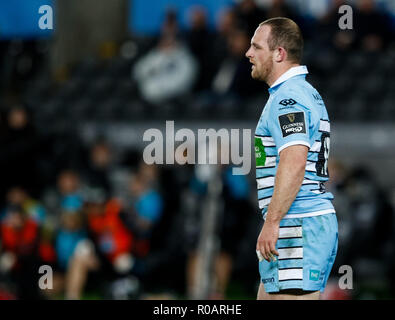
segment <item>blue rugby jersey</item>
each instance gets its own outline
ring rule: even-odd
[[[256,175],[259,207],[265,217],[273,194],[276,172],[280,157],[279,153],[288,146],[295,145],[306,145],[309,149],[303,183],[285,218],[304,217],[313,216],[336,212],[331,202],[333,195],[325,191],[324,182],[328,181],[329,175],[327,166],[330,147],[330,122],[324,102],[318,92],[305,79],[308,72],[306,66],[299,66],[290,69],[279,78],[269,89],[270,96],[265,106],[255,131],[255,145]]]

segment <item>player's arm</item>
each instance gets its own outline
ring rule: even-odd
[[[299,191],[304,178],[308,151],[308,147],[303,145],[293,145],[281,151],[279,164],[275,180],[275,185],[272,199],[268,207],[268,212],[265,220],[270,223],[279,223],[280,221],[288,211],[296,196]]]
[[[294,145],[284,149],[280,153],[280,158],[275,180],[275,185],[272,198],[268,208],[265,222],[257,241],[257,250],[259,250],[267,261],[270,261],[270,254],[279,255],[275,248],[278,237],[279,229],[279,223],[288,211],[296,196],[299,191],[304,178],[306,164],[308,152],[308,147],[303,145]]]

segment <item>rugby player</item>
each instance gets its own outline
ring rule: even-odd
[[[261,279],[257,299],[318,299],[326,284],[337,253],[338,229],[335,210],[332,204],[333,195],[325,190],[324,183],[329,180],[328,167],[328,159],[330,147],[330,122],[325,105],[319,93],[305,79],[308,71],[306,66],[300,65],[303,51],[303,38],[297,23],[287,18],[278,17],[264,21],[257,28],[251,40],[251,46],[245,55],[252,64],[252,78],[268,83],[270,96],[263,110],[256,128],[255,141],[256,172],[259,207],[263,215],[264,223],[257,241],[256,249],[259,260],[259,271]]]

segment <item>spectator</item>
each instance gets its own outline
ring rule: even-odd
[[[2,249],[1,247],[0,265],[1,273],[9,276],[16,285],[17,292],[16,294],[19,299],[36,299],[40,297],[37,284],[38,282],[38,270],[40,265],[54,262],[53,261],[54,256],[51,252],[49,255],[41,255],[46,253],[41,246],[40,229],[36,222],[28,216],[24,209],[18,205],[10,205],[7,209],[0,223]]]
[[[383,259],[383,249],[392,232],[392,209],[390,205],[386,194],[381,189],[368,170],[364,168],[355,168],[351,173],[347,180],[347,184],[346,191],[351,202],[352,210],[352,228],[351,233],[355,235],[358,234],[358,237],[349,236],[353,240],[348,259],[355,260],[361,257],[365,257],[379,260]]]
[[[160,171],[158,166],[156,165],[149,165],[144,162],[145,161],[141,161],[138,166],[137,177],[138,175],[145,184],[145,188],[149,188],[150,189],[155,190],[159,188],[159,173]]]
[[[47,207],[49,211],[55,214],[60,213],[62,201],[69,196],[73,197],[74,201],[79,201],[81,205],[83,201],[82,195],[83,189],[81,185],[80,176],[76,171],[69,169],[64,169],[58,174],[56,183],[56,187],[48,188],[45,193],[43,198],[45,206]]]
[[[353,226],[352,218],[353,208],[347,190],[348,179],[350,174],[348,169],[339,159],[331,159],[328,164],[328,170],[330,174],[330,180],[326,183],[326,187],[334,196],[333,203],[335,207],[338,221],[338,227],[339,247],[338,252],[333,270],[337,270],[342,265],[346,264],[348,257],[348,253],[352,244],[351,233]]]
[[[116,263],[118,257],[131,251],[133,240],[133,236],[125,226],[120,218],[121,206],[119,202],[115,199],[106,200],[106,197],[102,195],[100,189],[92,191],[98,193],[90,199],[87,199],[87,207],[86,207],[88,227],[92,235],[98,250],[109,262]]]
[[[163,209],[163,201],[161,195],[156,189],[155,185],[158,179],[156,167],[152,165],[141,164],[138,173],[130,181],[129,189],[130,191],[130,202],[127,207],[128,209],[121,214],[122,217],[129,229],[134,234],[134,240],[133,253],[138,257],[143,258],[148,254],[150,245],[150,239],[154,226],[157,224],[161,217]]]
[[[89,186],[90,185],[96,186],[98,185],[102,187],[107,193],[111,193],[111,184],[110,180],[109,175],[111,169],[112,161],[112,154],[110,145],[104,140],[99,140],[93,144],[90,148],[88,164],[86,168],[83,173],[84,182]]]
[[[67,285],[65,293],[65,282],[69,271],[70,262],[77,254],[81,255],[83,251],[81,248],[83,247],[87,237],[84,227],[81,212],[82,205],[81,201],[73,196],[66,196],[61,206],[61,210],[59,227],[49,236],[47,237],[52,243],[56,256],[56,260],[53,264],[54,271],[53,276],[53,289],[46,293],[49,299],[56,298],[64,294],[67,296]]]
[[[164,21],[161,27],[161,34],[164,36],[178,37],[179,35],[179,27],[177,19],[177,11],[172,8],[170,8],[166,13]]]
[[[222,177],[224,187],[222,195],[224,206],[224,214],[218,230],[221,246],[220,251],[216,259],[215,266],[215,272],[217,278],[215,292],[211,298],[225,299],[229,282],[231,278],[234,265],[240,251],[240,245],[245,235],[248,222],[252,215],[253,209],[249,201],[250,187],[247,177],[243,175],[233,175],[232,170],[232,166],[227,166],[223,168]]]
[[[46,218],[46,210],[42,204],[38,201],[34,199],[23,189],[18,187],[14,187],[9,190],[7,194],[7,203],[14,205],[19,205],[24,208],[29,217],[35,221],[38,225],[42,225]]]
[[[76,248],[80,242],[86,239],[87,235],[84,229],[83,218],[81,213],[82,205],[79,200],[73,196],[68,196],[62,204],[62,212],[60,218],[60,227],[57,232],[56,241],[56,249],[58,264],[62,270],[67,270],[69,263],[73,256]]]
[[[238,21],[236,13],[233,8],[227,8],[222,10],[218,16],[218,19],[216,23],[216,31],[214,37],[213,47],[211,49],[211,55],[213,60],[213,64],[216,66],[223,62],[224,58],[228,53],[228,38],[231,37],[234,31],[238,25]]]
[[[234,262],[240,248],[240,244],[245,232],[248,221],[248,216],[253,210],[249,202],[249,183],[246,176],[238,175],[233,175],[231,166],[220,167],[221,173],[221,182],[215,183],[223,186],[220,196],[216,201],[218,210],[216,214],[215,245],[215,253],[212,266],[214,275],[214,281],[208,298],[213,299],[225,299],[227,287],[233,270]],[[203,218],[204,214],[202,210],[205,210],[204,202],[207,201],[208,187],[207,181],[200,175],[198,169],[195,173],[190,182],[190,187],[189,194],[185,195],[188,200],[182,207],[185,218],[185,246],[188,253],[187,262],[187,293],[189,297],[193,297],[193,293],[196,285],[197,268],[199,264],[198,242],[202,232]]]
[[[372,276],[383,277],[388,276],[392,279],[391,272],[385,268],[382,271],[383,261],[391,261],[393,254],[393,245],[390,252],[387,251],[392,240],[391,235],[393,232],[393,209],[390,204],[387,196],[374,179],[370,171],[365,168],[356,168],[349,171],[339,160],[332,160],[329,164],[329,168],[332,182],[327,186],[335,197],[335,203],[339,224],[339,254],[335,262],[334,270],[336,270],[342,265],[349,265],[353,266],[356,278],[357,276],[360,283],[371,280]],[[368,263],[371,265],[369,269],[362,267]],[[390,266],[391,262],[385,265]]]
[[[350,5],[344,0],[332,0],[330,7],[327,13],[319,20],[317,28],[321,32],[317,32],[315,36],[315,41],[317,44],[322,46],[322,49],[335,47],[337,50],[344,51],[350,50],[355,43],[356,39],[355,32],[354,30],[339,30],[339,8],[346,4]]]
[[[89,236],[95,246],[90,246],[90,242],[85,242],[80,250],[81,254],[75,254],[69,265],[69,270],[66,285],[66,297],[69,299],[80,299],[86,286],[92,285],[97,288],[120,276],[125,275],[130,273],[134,264],[134,259],[130,252],[131,252],[134,239],[133,235],[126,227],[120,218],[121,206],[117,200],[113,199],[108,200],[104,190],[100,188],[90,188],[86,193],[85,202],[85,211]]]
[[[153,104],[159,104],[169,100],[178,98],[190,92],[194,84],[197,73],[197,67],[196,62],[192,55],[186,47],[177,37],[175,31],[174,22],[170,23],[165,23],[162,29],[162,33],[158,45],[136,62],[133,69],[133,77],[137,82],[140,91],[144,99]]]
[[[291,19],[295,21],[299,20],[297,16],[294,14],[295,10],[294,10],[289,6],[288,5],[285,0],[273,0],[272,3],[267,12],[267,18],[282,17],[286,17]]]
[[[390,34],[390,26],[388,22],[388,17],[386,16],[378,10],[374,1],[372,0],[360,0],[357,4],[357,9],[355,13],[355,23],[354,27],[356,31],[356,40],[361,49],[368,51],[379,51],[387,47]]]
[[[198,63],[198,74],[194,89],[194,90],[199,92],[207,89],[210,85],[213,76],[215,65],[211,56],[211,50],[214,43],[213,40],[213,35],[210,31],[207,22],[207,11],[202,7],[193,7],[190,11],[189,20],[190,18],[189,26],[189,30],[186,32],[185,37],[189,49]]]
[[[263,22],[268,17],[267,12],[261,8],[257,6],[256,1],[252,0],[243,0],[235,7],[235,11],[240,24],[245,27],[248,33],[248,37],[251,39],[259,23]],[[275,15],[278,16],[283,16],[281,15]],[[280,13],[279,11],[275,13]]]
[[[14,106],[8,111],[6,119],[7,119],[4,135],[0,136],[0,166],[0,174],[1,178],[0,187],[0,197],[4,200],[6,190],[13,186],[19,186],[27,190],[34,195],[37,195],[39,187],[36,167],[37,151],[39,143],[39,137],[34,127],[31,122],[26,108],[22,106]]]
[[[238,102],[249,97],[255,92],[259,92],[260,84],[252,79],[250,75],[251,71],[251,65],[245,57],[245,53],[248,49],[250,42],[246,29],[237,28],[233,30],[232,35],[227,38],[228,53],[220,63],[213,79],[212,86],[212,92],[209,96],[208,103],[210,105],[214,105],[218,104],[223,105],[239,105]]]

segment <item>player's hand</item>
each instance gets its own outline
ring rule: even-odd
[[[265,260],[269,262],[271,261],[271,259],[275,260],[274,255],[278,256],[279,254],[275,247],[279,234],[279,223],[272,222],[266,221],[263,226],[258,238],[256,248],[257,252],[260,252]]]

